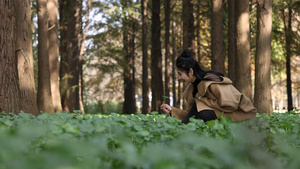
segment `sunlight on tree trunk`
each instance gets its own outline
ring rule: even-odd
[[[41,111],[49,113],[54,113],[52,101],[52,98],[50,82],[50,73],[49,58],[48,49],[49,45],[48,36],[48,27],[47,6],[47,0],[39,0],[37,1],[38,11],[38,100],[37,98],[38,102],[39,111]]]
[[[165,0],[165,5],[164,3],[165,11],[165,79],[164,84],[165,82],[164,94],[166,97],[165,102],[166,104],[170,104],[170,56],[169,45],[170,39],[169,41],[170,35],[170,0]]]
[[[15,49],[17,50],[16,54],[18,59],[18,70],[19,80],[20,96],[21,110],[27,113],[32,113],[30,114],[38,115],[39,113],[37,105],[37,99],[35,87],[34,76],[33,58],[32,51],[32,46],[31,19],[31,15],[29,15],[31,12],[30,0],[15,0],[14,4],[15,8],[16,27],[15,28],[16,44]]]
[[[59,50],[58,29],[58,18],[57,20],[58,12],[58,0],[48,0],[47,4],[48,20],[48,25],[49,29],[48,33],[49,47],[49,51],[48,49],[49,54],[50,62],[49,60],[50,70],[50,77],[51,89],[53,104],[54,112],[60,112],[62,111],[61,100],[60,92],[59,79]]]
[[[271,84],[271,47],[272,25],[272,0],[267,0],[263,1],[257,1],[257,27],[258,31],[257,32],[256,47],[255,70],[255,91],[254,104],[257,109],[258,113],[266,113],[271,114],[273,111],[272,107]]]
[[[236,50],[235,54],[236,62],[236,82],[234,85],[238,90],[252,100],[252,93],[251,72],[250,47],[250,39],[249,6],[249,0],[236,0],[235,3],[235,16],[236,34],[235,32],[236,37],[235,41],[236,45]]]

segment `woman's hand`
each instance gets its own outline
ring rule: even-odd
[[[163,112],[168,113],[170,113],[172,109],[172,107],[167,104],[163,104],[162,103],[161,108],[163,111]]]

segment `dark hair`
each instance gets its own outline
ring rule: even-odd
[[[188,49],[184,49],[180,56],[177,57],[176,62],[176,68],[181,71],[183,71],[189,75],[189,71],[191,67],[192,68],[194,72],[195,78],[201,81],[202,80],[212,80],[210,79],[204,79],[204,76],[208,73],[212,73],[218,76],[225,76],[221,73],[216,71],[211,70],[207,71],[205,71],[201,69],[199,64],[198,63],[192,56],[189,50]]]

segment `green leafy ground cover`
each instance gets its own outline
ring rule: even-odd
[[[36,117],[29,114],[21,113],[17,115],[0,115],[0,169],[127,169],[200,169],[261,169],[300,168],[300,138],[299,114],[295,112],[282,114],[264,115],[259,115],[255,118],[241,123],[235,123],[227,119],[211,121],[206,124],[200,120],[191,119],[191,123],[186,125],[173,118],[162,115],[120,115],[116,114],[106,115],[72,114],[66,112],[53,115],[45,113]]]

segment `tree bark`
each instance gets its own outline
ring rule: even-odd
[[[251,87],[252,89],[251,76],[251,70],[250,49],[250,34],[249,13],[249,0],[236,0],[235,3],[235,10],[236,34],[235,32],[236,38],[235,37],[236,50],[235,54],[236,62],[236,83],[234,84],[237,89],[246,96],[250,99],[252,100],[252,92]]]
[[[147,6],[148,0],[141,0],[142,12],[142,51],[143,55],[142,60],[143,69],[142,82],[142,100],[143,98],[142,107],[142,112],[143,114],[147,114],[150,112],[149,105],[149,88],[148,69],[148,52],[147,33],[147,28],[148,24],[147,19]]]
[[[170,39],[169,41],[170,35],[170,0],[165,0],[165,5],[164,3],[165,11],[165,91],[164,89],[165,94],[164,95],[166,96],[165,101],[166,104],[170,104],[170,56],[169,47]]]
[[[235,6],[235,0],[229,0],[228,3],[228,76],[232,81],[234,85],[235,83],[236,75],[235,68],[236,64],[235,63],[235,52],[236,48],[235,43]]]
[[[135,32],[135,25],[134,21],[133,16],[125,12],[129,8],[127,0],[123,0],[122,2],[122,6],[123,10],[125,16],[122,21],[123,25],[123,49],[125,57],[124,58],[126,65],[124,66],[124,70],[123,74],[124,78],[124,97],[123,110],[123,114],[136,114],[136,110],[135,91],[135,78],[134,73],[135,75],[134,62],[134,50],[135,44],[134,46]],[[128,14],[129,16],[126,15]]]
[[[62,39],[61,42],[61,58],[62,56],[61,64],[60,75],[62,82],[62,100],[63,110],[72,112],[75,110],[79,110],[83,107],[80,104],[82,97],[80,97],[81,78],[82,70],[83,59],[81,53],[81,49],[83,41],[82,36],[82,0],[75,0],[71,1],[65,0],[67,1],[61,1],[60,12],[61,17],[60,17]],[[80,111],[84,114],[84,109]]]
[[[211,32],[212,30],[211,37],[211,49],[212,57],[211,55],[212,61],[211,65],[212,69],[220,72],[224,74],[225,72],[225,55],[224,46],[223,27],[223,1],[221,0],[212,0],[212,7]]]
[[[92,1],[94,0],[87,0],[87,7],[85,19],[85,24],[82,37],[82,41],[80,51],[79,64],[80,62],[79,69],[79,108],[83,114],[84,113],[85,113],[83,100],[84,90],[84,86],[83,69],[84,59],[83,59],[85,48],[86,35],[90,21],[89,20],[90,13],[92,6]]]
[[[0,15],[1,19],[0,34],[0,112],[4,111],[7,113],[14,113],[18,114],[20,111],[21,104],[19,99],[20,97],[19,79],[18,78],[17,59],[15,56],[16,49],[15,46],[16,45],[15,40],[14,28],[16,23],[16,19],[14,15],[14,3],[8,1],[0,0]]]
[[[151,75],[152,79],[151,80],[152,100],[152,111],[160,111],[160,106],[162,103],[163,90],[162,73],[162,62],[161,45],[160,35],[161,36],[160,30],[161,32],[160,17],[160,0],[152,0],[152,36],[151,40],[152,45],[151,54]]]
[[[32,52],[32,48],[31,15],[31,11],[30,0],[15,0],[14,4],[15,18],[16,18],[15,25],[15,45],[18,68],[19,85],[20,93],[20,109],[25,112],[37,115],[39,114],[37,103],[37,99],[35,87],[34,76],[33,57]]]
[[[80,54],[81,47],[82,41],[82,0],[72,0],[74,1],[70,1],[70,7],[73,8],[70,23],[70,29],[68,29],[69,34],[68,39],[70,41],[71,45],[69,45],[67,49],[68,50],[67,52],[69,56],[69,72],[71,76],[71,77],[68,82],[68,84],[70,88],[69,94],[67,100],[67,104],[71,112],[75,110],[80,110],[80,105],[79,88],[80,76],[82,69],[82,57]]]
[[[196,8],[197,6],[196,13],[196,37],[197,41],[196,39],[197,47],[197,57],[196,55],[198,63],[202,62],[201,61],[201,44],[200,29],[201,16],[200,11],[200,2],[197,2]]]
[[[254,104],[257,109],[259,113],[266,113],[271,114],[273,110],[272,108],[271,85],[271,46],[272,24],[272,0],[266,0],[264,1],[257,1],[257,32],[256,47],[255,70],[255,91]]]
[[[49,45],[48,38],[48,27],[47,6],[47,0],[37,0],[38,16],[38,100],[37,98],[38,102],[39,111],[41,111],[49,113],[54,113],[52,101],[52,97],[50,83],[50,73],[49,60],[48,49]]]
[[[182,2],[183,8],[182,7],[183,23],[183,49],[188,49],[190,50],[193,57],[195,57],[195,42],[194,25],[193,6],[193,0],[185,0]]]
[[[61,57],[59,71],[60,80],[61,88],[60,86],[61,99],[62,109],[65,111],[69,111],[69,108],[66,101],[69,96],[68,97],[69,93],[68,79],[70,78],[69,71],[69,62],[68,64],[69,56],[67,50],[68,45],[70,44],[68,38],[68,32],[70,17],[71,12],[69,7],[69,0],[59,0],[59,10],[60,18],[59,22],[60,28],[60,55]]]
[[[49,61],[50,69],[50,77],[51,89],[53,104],[54,112],[61,112],[62,110],[61,99],[59,81],[59,59],[58,61],[59,55],[59,50],[58,29],[58,18],[57,20],[58,12],[58,0],[48,0],[47,6],[48,18],[48,25],[49,29],[48,34],[49,48],[48,53],[49,51],[49,55],[50,63]]]
[[[176,46],[175,29],[175,21],[173,21],[172,24],[172,86],[173,102],[173,106],[175,107],[177,106],[177,102],[176,85],[176,71],[175,73],[176,69],[175,65],[176,51]]]
[[[286,15],[284,9],[283,12],[283,16],[285,32],[286,46],[286,73],[287,77],[286,81],[287,95],[288,99],[287,102],[288,108],[287,106],[288,111],[292,111],[293,109],[292,89],[291,74],[291,58],[290,60],[292,53],[291,48],[291,44],[292,36],[291,38],[292,32],[292,11],[291,7],[288,7],[288,18],[286,18]]]

